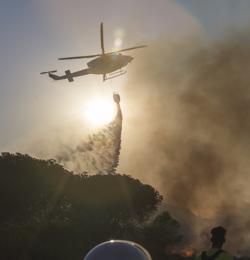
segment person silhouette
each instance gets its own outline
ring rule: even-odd
[[[217,227],[212,228],[210,233],[211,233],[212,236],[211,237],[212,248],[206,251],[203,251],[200,255],[196,256],[195,260],[233,260],[233,256],[229,255],[231,254],[224,250],[222,250],[222,247],[226,240],[225,241],[226,230],[225,228],[221,226],[217,226]]]

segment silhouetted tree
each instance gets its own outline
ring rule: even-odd
[[[152,252],[153,255],[159,259],[166,259],[166,255],[162,253],[165,252],[167,247],[169,248],[171,245],[175,245],[176,243],[181,242],[182,237],[179,231],[179,223],[174,219],[170,216],[168,212],[164,211],[158,215],[149,223],[144,227],[144,237],[145,241],[144,243],[148,250]],[[153,243],[150,242],[153,241]]]
[[[112,238],[128,239],[135,240],[147,246],[153,253],[164,248],[164,244],[178,242],[179,237],[175,235],[179,225],[166,212],[151,220],[153,214],[162,200],[162,196],[151,186],[143,184],[138,180],[126,175],[99,175],[89,176],[85,173],[81,175],[75,175],[59,165],[53,160],[41,160],[32,158],[27,155],[3,153],[0,158],[0,251],[3,259],[81,259],[90,248],[99,243]]]

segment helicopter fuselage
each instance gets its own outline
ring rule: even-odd
[[[70,82],[74,81],[74,78],[86,75],[93,74],[102,74],[103,78],[103,81],[111,79],[122,75],[127,72],[120,70],[133,60],[133,57],[120,54],[122,53],[120,52],[129,51],[133,50],[146,47],[146,45],[135,46],[129,48],[121,49],[110,52],[105,52],[104,44],[103,29],[103,23],[101,23],[100,28],[100,42],[102,52],[98,54],[79,56],[67,57],[59,58],[59,60],[69,60],[91,58],[95,58],[87,63],[88,68],[72,72],[69,69],[65,70],[65,75],[59,75],[55,74],[56,70],[51,70],[42,72],[39,74],[48,74],[51,79],[56,80],[61,80],[66,79]]]
[[[133,60],[133,57],[120,54],[105,54],[88,62],[87,65],[89,69],[91,74],[106,74],[111,73],[124,67],[130,62]]]

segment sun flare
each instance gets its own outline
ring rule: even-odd
[[[108,100],[100,99],[96,99],[91,101],[86,105],[84,113],[87,119],[92,125],[97,127],[108,123],[111,122],[115,115],[115,107],[114,103]]]

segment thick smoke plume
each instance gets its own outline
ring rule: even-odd
[[[232,251],[240,250],[247,251],[250,243],[250,187],[249,162],[250,150],[250,38],[243,33],[238,33],[209,43],[196,37],[190,40],[180,41],[170,41],[170,37],[151,44],[142,57],[138,55],[134,73],[129,79],[125,95],[126,100],[130,100],[129,106],[136,107],[133,115],[128,116],[128,124],[133,125],[124,136],[124,149],[130,152],[127,156],[122,153],[121,168],[126,172],[132,172],[142,179],[155,185],[165,196],[166,202],[175,207],[189,209],[202,218],[210,219],[208,229],[213,225],[224,225],[228,230],[228,241],[227,245]],[[200,232],[193,222],[192,227]]]
[[[76,172],[86,172],[90,174],[114,174],[118,165],[119,161],[120,152],[121,144],[122,120],[122,113],[120,105],[115,98],[120,96],[114,93],[114,99],[117,105],[117,112],[116,116],[113,121],[104,127],[98,130],[97,132],[90,135],[87,140],[80,143],[74,148],[68,146],[64,146],[60,153],[56,158],[58,162],[64,165],[65,167],[75,171]]]

